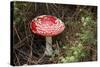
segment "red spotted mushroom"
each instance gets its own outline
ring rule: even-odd
[[[59,34],[64,30],[65,26],[63,22],[59,19],[56,17],[49,15],[40,15],[42,16],[37,16],[37,17],[33,19],[30,25],[31,28],[33,33],[43,36],[47,37],[46,38],[46,49],[45,54],[48,55],[52,55],[53,51],[52,46],[52,36],[58,35]]]

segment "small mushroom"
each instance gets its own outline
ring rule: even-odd
[[[42,16],[37,16],[37,17],[33,19],[30,25],[31,28],[33,33],[43,36],[47,37],[46,38],[46,47],[45,54],[49,56],[51,56],[53,54],[52,43],[52,36],[58,35],[59,34],[64,30],[65,26],[63,22],[59,19],[56,17],[49,15],[40,15]]]

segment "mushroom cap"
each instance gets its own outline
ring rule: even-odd
[[[64,30],[65,26],[63,22],[59,19],[56,17],[49,15],[40,15],[42,16],[37,16],[37,17],[33,19],[30,25],[30,26],[32,30],[32,32],[33,32],[40,35],[45,36],[49,36],[47,37],[58,35],[59,34]]]

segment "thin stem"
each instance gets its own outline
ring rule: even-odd
[[[46,55],[51,56],[53,52],[52,45],[52,37],[46,37],[46,49],[45,53]]]

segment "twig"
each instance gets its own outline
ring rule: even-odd
[[[45,54],[45,51],[43,55],[37,62],[37,64],[44,58]]]
[[[57,41],[56,41],[58,52],[58,54],[59,56],[60,48]]]
[[[35,10],[36,13],[37,9],[36,6],[37,8],[37,4],[35,2],[34,6]]]
[[[15,26],[15,23],[14,25],[13,23],[14,26],[13,26],[17,36],[19,40],[20,42],[21,40],[21,39]]]
[[[91,50],[95,52],[97,52],[95,49],[89,46],[84,46],[85,50],[86,48]]]
[[[32,58],[32,42],[30,46],[30,52],[27,63],[31,61],[31,59],[30,58]],[[29,58],[29,57],[31,57]]]
[[[50,5],[53,10],[52,11],[54,10],[55,14],[57,14],[58,16],[59,12],[58,14],[58,9],[56,8],[51,4]]]
[[[49,8],[47,3],[46,2],[47,12],[49,15],[50,13]]]
[[[31,34],[29,35],[28,35],[17,43],[18,44],[15,44],[13,48],[18,48],[24,45],[25,44],[20,44],[23,43],[26,39],[27,38],[32,36],[32,34]]]
[[[17,54],[15,53],[16,58],[19,65],[20,65],[20,64]]]
[[[16,50],[26,56],[23,57],[27,56],[26,57],[31,59],[32,58],[23,52],[17,49]],[[38,64],[34,61],[33,62],[34,64]]]

